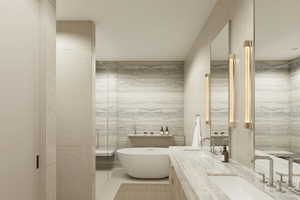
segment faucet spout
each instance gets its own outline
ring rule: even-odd
[[[274,163],[272,157],[268,156],[255,156],[254,159],[254,163],[257,160],[269,160],[269,186],[273,187],[274,185]]]
[[[210,137],[203,137],[201,136],[200,144],[202,148],[204,146],[206,141],[210,141]]]

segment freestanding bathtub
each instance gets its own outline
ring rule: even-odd
[[[130,148],[120,149],[117,151],[118,157],[122,165],[125,169],[127,173],[131,176],[136,178],[155,179],[168,177],[170,164],[169,157],[169,148],[148,148]]]

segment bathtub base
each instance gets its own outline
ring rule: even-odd
[[[122,149],[118,150],[118,156],[120,161],[122,165],[125,169],[129,176],[136,178],[143,179],[156,179],[167,178],[169,175],[170,162],[168,152],[170,151],[166,148],[131,148],[129,149]]]

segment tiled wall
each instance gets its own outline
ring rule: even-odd
[[[211,131],[212,133],[217,132],[224,132],[228,135],[228,66],[227,61],[212,61],[211,64],[210,75],[211,73]]]
[[[290,106],[291,111],[290,116],[290,143],[291,151],[295,152],[300,153],[300,57],[299,57],[291,61],[290,62],[290,91]]]
[[[289,105],[289,65],[288,61],[256,61],[255,90],[255,136],[256,148],[265,150],[268,149],[289,150],[289,116],[290,112]]]
[[[262,149],[285,150],[295,152],[300,152],[300,128],[299,124],[300,116],[300,68],[300,58],[289,61],[256,61],[256,76],[255,80],[256,84],[255,97],[256,95],[255,116],[255,138],[256,148]]]
[[[184,145],[183,120],[183,96],[184,74],[183,62],[97,62],[96,85],[96,114],[97,132],[100,136],[100,146],[106,146],[127,147],[129,144],[127,134],[133,134],[136,126],[137,133],[150,132],[159,133],[160,127],[167,125],[170,131],[175,137],[177,144]]]

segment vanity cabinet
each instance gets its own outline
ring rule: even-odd
[[[175,170],[174,167],[171,167],[169,173],[169,181],[171,188],[172,195],[172,199],[177,200],[187,200],[186,196],[185,195],[184,191],[180,182],[178,178]]]

